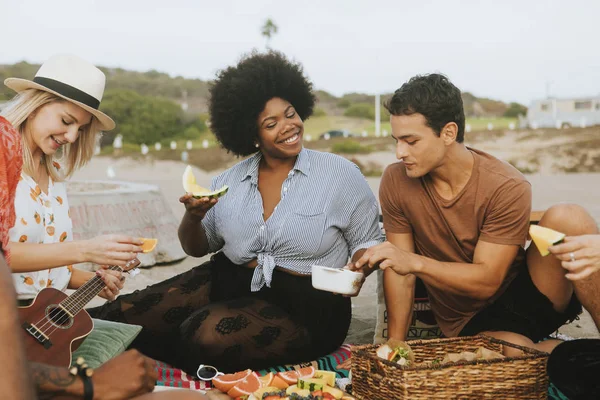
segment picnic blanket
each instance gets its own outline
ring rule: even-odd
[[[265,375],[270,372],[274,373],[293,370],[311,366],[317,369],[337,372],[337,378],[348,378],[349,370],[337,369],[336,367],[351,356],[350,345],[345,344],[332,353],[313,361],[292,365],[294,364],[276,366],[259,371],[256,371],[261,375]],[[157,386],[184,388],[195,390],[205,391],[212,388],[211,383],[198,380],[196,376],[189,375],[180,369],[174,368],[165,363],[157,361],[156,366],[158,374]]]
[[[316,369],[331,371],[336,372],[338,379],[343,382],[347,381],[349,371],[344,369],[338,369],[337,366],[351,357],[351,345],[345,343],[337,350],[330,354],[310,362],[294,365],[286,365],[276,366],[259,371],[259,375],[264,375],[270,372],[276,373],[277,372],[288,371],[305,367],[312,366]],[[174,368],[162,362],[157,362],[158,378],[156,385],[161,386],[181,388],[185,388],[193,390],[204,391],[210,390],[212,387],[210,382],[201,381],[179,369]],[[548,390],[548,399],[553,400],[569,400],[560,390],[550,383]]]

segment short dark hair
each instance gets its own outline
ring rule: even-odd
[[[258,137],[258,116],[264,109],[266,103],[274,97],[282,98],[292,104],[300,117],[305,120],[312,114],[316,99],[312,89],[312,83],[304,76],[302,66],[298,63],[289,61],[281,52],[270,51],[266,53],[253,52],[244,56],[236,66],[231,66],[219,72],[210,89],[209,111],[210,115],[211,129],[224,148],[239,156],[247,156],[257,151],[255,144]]]
[[[456,122],[458,129],[456,141],[462,143],[464,139],[465,118],[461,92],[457,87],[452,84],[446,76],[437,73],[431,74],[414,76],[395,91],[393,95],[384,105],[391,115],[411,115],[417,113],[422,114],[425,118],[429,127],[439,136],[443,127],[450,122]]]

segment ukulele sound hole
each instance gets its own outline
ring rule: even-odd
[[[62,329],[66,329],[70,328],[73,324],[73,320],[69,314],[62,308],[55,304],[47,307],[45,311],[46,317],[50,322],[53,325],[57,327]]]

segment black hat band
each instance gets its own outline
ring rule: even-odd
[[[92,108],[97,110],[100,104],[100,101],[92,96],[74,87],[62,82],[50,78],[42,77],[35,77],[33,81],[70,99],[84,104]]]

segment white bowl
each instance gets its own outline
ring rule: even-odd
[[[352,295],[357,294],[360,289],[362,280],[364,275],[362,272],[355,272],[347,269],[324,267],[326,266],[312,265],[312,286],[317,289],[341,294]]]

